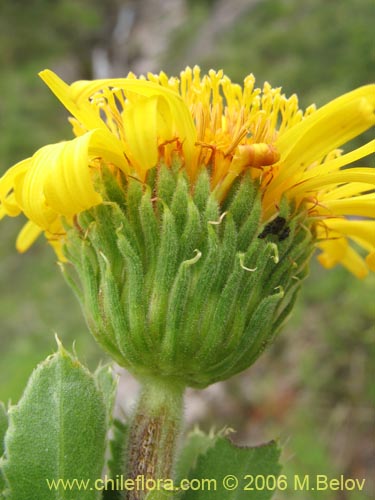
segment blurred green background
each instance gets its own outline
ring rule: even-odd
[[[302,107],[314,102],[319,105],[344,92],[374,80],[375,48],[373,30],[375,7],[373,0],[231,0],[76,0],[1,0],[0,5],[0,173],[44,144],[72,137],[66,113],[36,75],[42,69],[49,66],[67,80],[125,75],[130,69],[137,74],[162,70],[175,75],[187,65],[199,64],[203,70],[222,68],[235,81],[240,83],[246,74],[253,71],[260,87],[266,79],[276,86],[282,86],[286,94],[297,93]],[[313,261],[311,275],[305,285],[292,320],[274,345],[253,368],[220,386],[219,398],[207,397],[201,425],[207,428],[214,422],[240,429],[234,439],[239,442],[253,444],[278,436],[285,449],[283,459],[287,474],[324,474],[366,478],[366,492],[290,492],[277,498],[352,500],[370,498],[374,484],[369,482],[374,461],[373,423],[374,419],[374,275],[360,282],[340,268],[325,272]],[[92,368],[103,356],[88,333],[76,301],[61,276],[53,253],[42,239],[25,255],[19,256],[14,249],[15,238],[24,221],[7,219],[0,224],[0,400],[17,402],[34,365],[55,349],[54,332],[70,347],[75,339],[78,356]],[[369,132],[358,144],[371,137]]]

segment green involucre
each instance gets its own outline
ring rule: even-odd
[[[150,172],[145,184],[131,178],[119,185],[108,177],[104,195],[108,201],[78,216],[77,224],[68,229],[65,251],[75,270],[67,263],[65,270],[82,303],[90,329],[101,346],[118,362],[139,377],[172,377],[187,386],[202,387],[227,378],[250,366],[273,338],[292,308],[301,280],[305,277],[312,248],[312,236],[303,221],[303,214],[291,215],[293,208],[283,201],[279,211],[290,231],[285,238],[271,233],[259,238],[265,226],[261,223],[262,208],[259,190],[249,174],[239,178],[221,206],[210,189],[210,176],[204,168],[193,187],[177,166],[173,169],[165,167]]]

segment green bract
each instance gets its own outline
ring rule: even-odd
[[[100,183],[105,189],[104,197],[109,201],[79,215],[73,228],[69,226],[65,251],[68,260],[75,266],[76,274],[69,263],[65,265],[65,274],[81,300],[88,324],[96,340],[119,363],[139,378],[146,377],[172,378],[187,386],[204,387],[217,381],[226,379],[250,366],[274,337],[293,305],[300,282],[307,273],[307,263],[312,251],[313,238],[298,214],[292,214],[289,206],[282,202],[279,218],[285,225],[280,228],[261,223],[261,201],[257,186],[248,174],[240,178],[220,207],[211,189],[208,171],[204,168],[193,187],[177,167],[150,170],[146,185],[135,179],[116,180],[108,173]]]

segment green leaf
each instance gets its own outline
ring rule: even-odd
[[[129,427],[125,423],[118,419],[114,419],[112,427],[113,436],[110,442],[110,458],[108,462],[109,473],[111,478],[115,478],[116,475],[120,475],[125,473],[125,453],[127,446],[127,442]]]
[[[114,375],[113,370],[111,365],[107,364],[105,365],[100,365],[95,372],[94,375],[97,385],[97,387],[101,390],[102,394],[107,410],[107,422],[110,422],[112,419],[112,414],[115,402],[116,393],[117,389],[117,383],[118,379]]]
[[[127,443],[129,427],[123,422],[115,418],[112,425],[112,437],[109,443],[109,449],[110,457],[107,464],[108,468],[108,477],[115,480],[121,477],[121,475],[125,476],[126,472],[125,468],[126,464],[126,455]],[[109,489],[103,492],[103,499],[108,500],[120,500],[122,495],[121,491]]]
[[[4,498],[2,494],[6,487],[6,482],[2,470],[2,456],[4,452],[4,439],[5,435],[8,425],[8,418],[5,406],[1,401],[0,404],[0,499]]]
[[[5,497],[5,493],[7,489],[7,484],[2,471],[2,467],[1,460],[2,460],[0,457],[0,500],[1,500],[7,497]]]
[[[8,418],[5,406],[2,401],[1,403],[0,401],[0,457],[4,452],[4,439],[5,435],[8,425]]]
[[[62,500],[76,498],[83,500],[93,500],[98,498],[99,492],[82,484],[93,484],[96,478],[100,478],[104,460],[106,433],[106,409],[102,394],[98,388],[92,375],[59,344],[58,352],[49,357],[36,368],[19,403],[9,409],[9,426],[5,438],[5,458],[3,470],[9,485],[8,497],[12,500]],[[61,484],[53,486],[51,481],[76,479],[81,485],[81,489],[77,484],[64,488]]]
[[[176,498],[175,493],[172,491],[155,490],[151,490],[147,494],[146,493],[145,500],[175,500]]]
[[[202,482],[200,488],[195,490],[191,489],[182,494],[181,500],[217,500],[218,498],[228,500],[269,500],[275,492],[264,487],[257,489],[251,481],[251,477],[261,476],[265,478],[274,476],[276,480],[280,470],[280,466],[278,462],[280,451],[275,443],[271,442],[262,446],[252,448],[244,447],[238,447],[225,438],[219,437],[214,446],[209,449],[206,454],[199,457],[195,468],[190,472],[189,479],[195,479],[195,487],[198,484],[196,480],[206,480],[206,486]],[[209,484],[207,480],[213,480]]]
[[[231,431],[227,429],[222,430],[217,433],[211,432],[207,434],[202,431],[198,428],[196,428],[188,434],[182,450],[179,455],[175,475],[178,482],[182,479],[187,478],[190,470],[196,467],[198,458],[202,455],[206,453],[208,449],[214,446],[218,438],[228,434]]]

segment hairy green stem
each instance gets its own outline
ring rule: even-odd
[[[184,387],[172,381],[164,379],[154,380],[149,379],[143,383],[138,404],[134,413],[129,435],[127,476],[134,481],[135,486],[133,491],[127,491],[127,500],[144,500],[148,491],[155,490],[153,498],[158,499],[157,491],[162,490],[162,480],[172,479],[174,462],[182,421],[183,399]],[[165,497],[160,491],[160,499]]]

